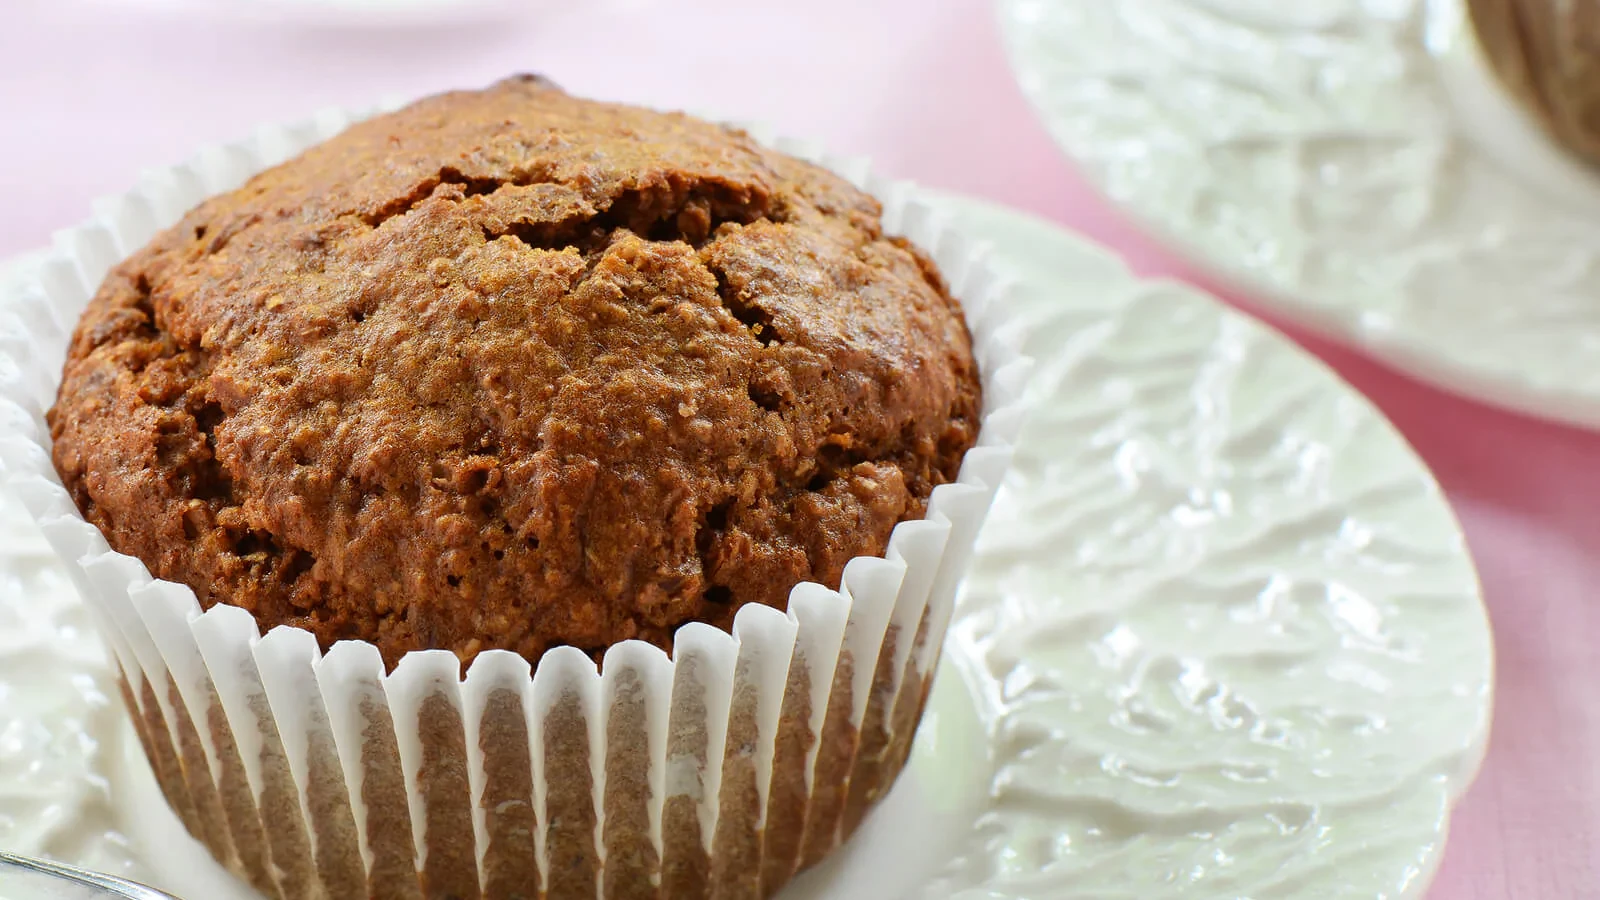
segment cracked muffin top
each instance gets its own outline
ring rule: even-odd
[[[829,172],[762,147],[740,132],[684,116],[573,98],[539,77],[520,76],[479,91],[442,94],[361,124],[195,209],[109,273],[76,328],[50,423],[55,466],[82,512],[118,551],[141,558],[156,576],[190,585],[205,607],[221,602],[247,608],[264,629],[284,623],[311,629],[325,647],[344,638],[375,642],[389,666],[410,649],[447,648],[468,661],[484,648],[509,648],[531,660],[564,643],[594,654],[631,637],[668,647],[675,627],[694,620],[728,628],[742,603],[785,607],[792,586],[810,579],[836,587],[849,558],[881,554],[896,522],[921,516],[932,488],[953,479],[979,428],[980,387],[964,318],[928,256],[882,231],[877,202]]]

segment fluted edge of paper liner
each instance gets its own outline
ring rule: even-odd
[[[851,560],[838,592],[811,582],[795,587],[786,613],[754,603],[739,609],[731,634],[699,623],[678,630],[672,655],[633,640],[609,648],[600,667],[572,647],[553,650],[534,667],[508,651],[483,652],[461,678],[456,657],[447,651],[411,652],[388,674],[373,645],[344,641],[322,654],[309,631],[283,626],[261,635],[251,614],[224,604],[203,612],[188,587],[154,579],[140,561],[114,552],[77,510],[52,469],[43,414],[51,405],[70,330],[108,269],[208,195],[224,192],[376,110],[352,114],[329,110],[298,126],[268,126],[240,143],[205,148],[188,164],[146,174],[132,192],[97,204],[94,220],[56,235],[53,253],[0,305],[0,469],[67,567],[116,660],[124,700],[157,781],[179,819],[223,864],[268,896],[290,900],[359,897],[739,898],[768,896],[847,837],[903,768],[925,702],[962,571],[1010,457],[1022,419],[1021,397],[1028,369],[1002,299],[1006,287],[984,262],[982,248],[955,233],[903,183],[876,177],[865,161],[829,156],[816,146],[745,126],[757,140],[821,164],[881,199],[886,230],[906,237],[934,256],[967,314],[985,391],[984,422],[955,482],[933,490],[924,519],[898,524],[883,557]]]

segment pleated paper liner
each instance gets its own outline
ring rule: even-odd
[[[6,476],[69,569],[119,664],[124,699],[161,790],[184,825],[218,860],[271,898],[751,898],[768,896],[847,838],[905,765],[972,545],[1010,460],[1028,362],[1019,356],[999,284],[975,246],[949,230],[904,184],[875,177],[863,162],[829,157],[810,144],[752,134],[777,149],[827,166],[882,200],[885,227],[931,253],[961,301],[972,331],[985,393],[983,427],[955,482],[934,490],[923,519],[897,525],[884,557],[852,559],[837,592],[811,582],[794,588],[787,613],[753,603],[740,609],[731,634],[697,623],[678,630],[671,657],[645,642],[627,641],[608,649],[600,667],[572,647],[549,652],[535,666],[503,650],[482,653],[462,679],[456,657],[447,651],[411,652],[388,674],[374,645],[345,641],[323,655],[310,632],[283,626],[261,636],[250,613],[222,604],[204,612],[187,586],[152,579],[141,561],[115,553],[77,511],[53,470],[43,415],[52,403],[71,328],[108,269],[198,202],[332,135],[360,116],[328,113],[300,126],[265,128],[243,143],[206,149],[191,163],[145,177],[135,191],[101,205],[96,220],[58,235],[53,257],[0,308],[0,452]]]

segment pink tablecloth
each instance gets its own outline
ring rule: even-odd
[[[520,21],[381,33],[233,25],[141,10],[138,0],[9,0],[0,12],[0,192],[0,256],[33,249],[55,229],[83,218],[93,197],[126,188],[142,168],[183,158],[201,143],[240,135],[260,121],[298,117],[321,105],[361,103],[385,92],[418,94],[449,85],[479,85],[515,69],[541,71],[579,92],[674,106],[709,107],[822,139],[836,149],[868,155],[893,174],[1023,207],[1120,249],[1140,271],[1207,282],[1123,222],[1073,173],[1035,121],[1010,77],[987,1],[904,0],[858,5],[850,0],[812,0],[787,13],[742,0],[524,0],[533,11]],[[1294,328],[1286,329],[1382,406],[1432,465],[1457,508],[1476,554],[1496,634],[1499,665],[1497,715],[1486,768],[1460,810],[1432,898],[1541,900],[1600,896],[1600,598],[1588,590],[1600,578],[1600,437],[1503,413],[1423,387]]]

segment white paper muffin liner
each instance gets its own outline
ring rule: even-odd
[[[51,257],[0,306],[0,467],[71,573],[119,664],[125,701],[161,789],[184,824],[220,861],[271,898],[765,897],[846,838],[897,776],[907,757],[974,539],[1010,460],[1028,365],[1008,324],[1003,288],[976,246],[950,230],[905,184],[874,176],[865,162],[828,156],[815,146],[748,129],[765,144],[827,166],[883,201],[885,227],[930,252],[965,308],[984,387],[984,417],[977,444],[964,458],[958,481],[933,490],[925,518],[896,526],[884,557],[852,559],[837,592],[812,582],[794,588],[787,613],[754,603],[740,608],[731,633],[693,623],[676,632],[672,655],[637,640],[610,647],[600,668],[573,647],[549,651],[535,667],[508,651],[485,651],[462,677],[450,651],[411,652],[387,674],[375,645],[343,641],[323,655],[312,633],[288,626],[261,635],[250,613],[225,604],[203,611],[189,587],[152,578],[140,560],[116,553],[76,509],[53,469],[44,414],[53,401],[72,327],[109,268],[202,200],[333,135],[364,114],[329,112],[296,126],[264,128],[244,142],[205,149],[184,165],[146,175],[134,191],[98,205],[95,220],[57,235]]]

